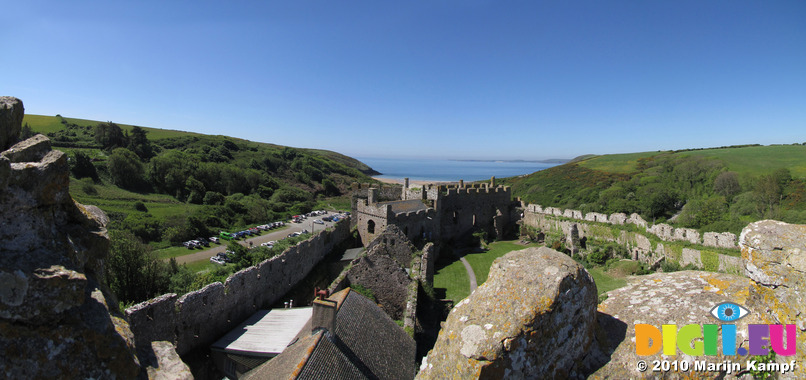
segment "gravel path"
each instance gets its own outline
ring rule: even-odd
[[[477,282],[475,274],[472,268],[467,260],[463,257],[461,257],[460,260],[462,262],[465,267],[468,274],[470,285],[470,292],[472,293],[477,287]]]

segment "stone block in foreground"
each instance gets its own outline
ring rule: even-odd
[[[418,379],[470,378],[583,378],[588,357],[596,353],[594,334],[596,323],[597,290],[592,278],[585,269],[566,255],[548,248],[542,247],[512,252],[496,260],[493,264],[487,281],[451,311],[434,347],[423,363]]]

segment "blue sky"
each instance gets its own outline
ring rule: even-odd
[[[353,156],[518,159],[570,158],[587,153],[601,154],[758,143],[762,144],[806,142],[806,1],[528,1],[429,1],[400,2],[358,1],[207,2],[199,1],[51,1],[18,1],[5,4],[0,19],[0,94],[21,97],[28,113],[65,116],[231,136],[291,146],[329,149]]]

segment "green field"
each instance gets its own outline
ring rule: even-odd
[[[677,153],[683,156],[699,156],[716,158],[724,161],[730,171],[757,176],[769,173],[780,168],[788,168],[794,178],[806,178],[806,145],[774,145],[772,146],[759,146],[725,149],[709,149]]]
[[[637,170],[638,159],[663,154],[669,154],[681,157],[689,156],[711,158],[722,160],[730,171],[757,176],[764,174],[768,174],[776,169],[783,168],[789,169],[794,178],[806,178],[806,145],[771,145],[769,146],[758,146],[723,148],[708,149],[674,152],[647,152],[623,154],[613,154],[597,156],[579,162],[580,167],[612,173],[631,173]]]

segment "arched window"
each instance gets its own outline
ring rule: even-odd
[[[368,233],[373,234],[375,233],[375,223],[373,220],[369,220],[367,224],[367,229]]]

